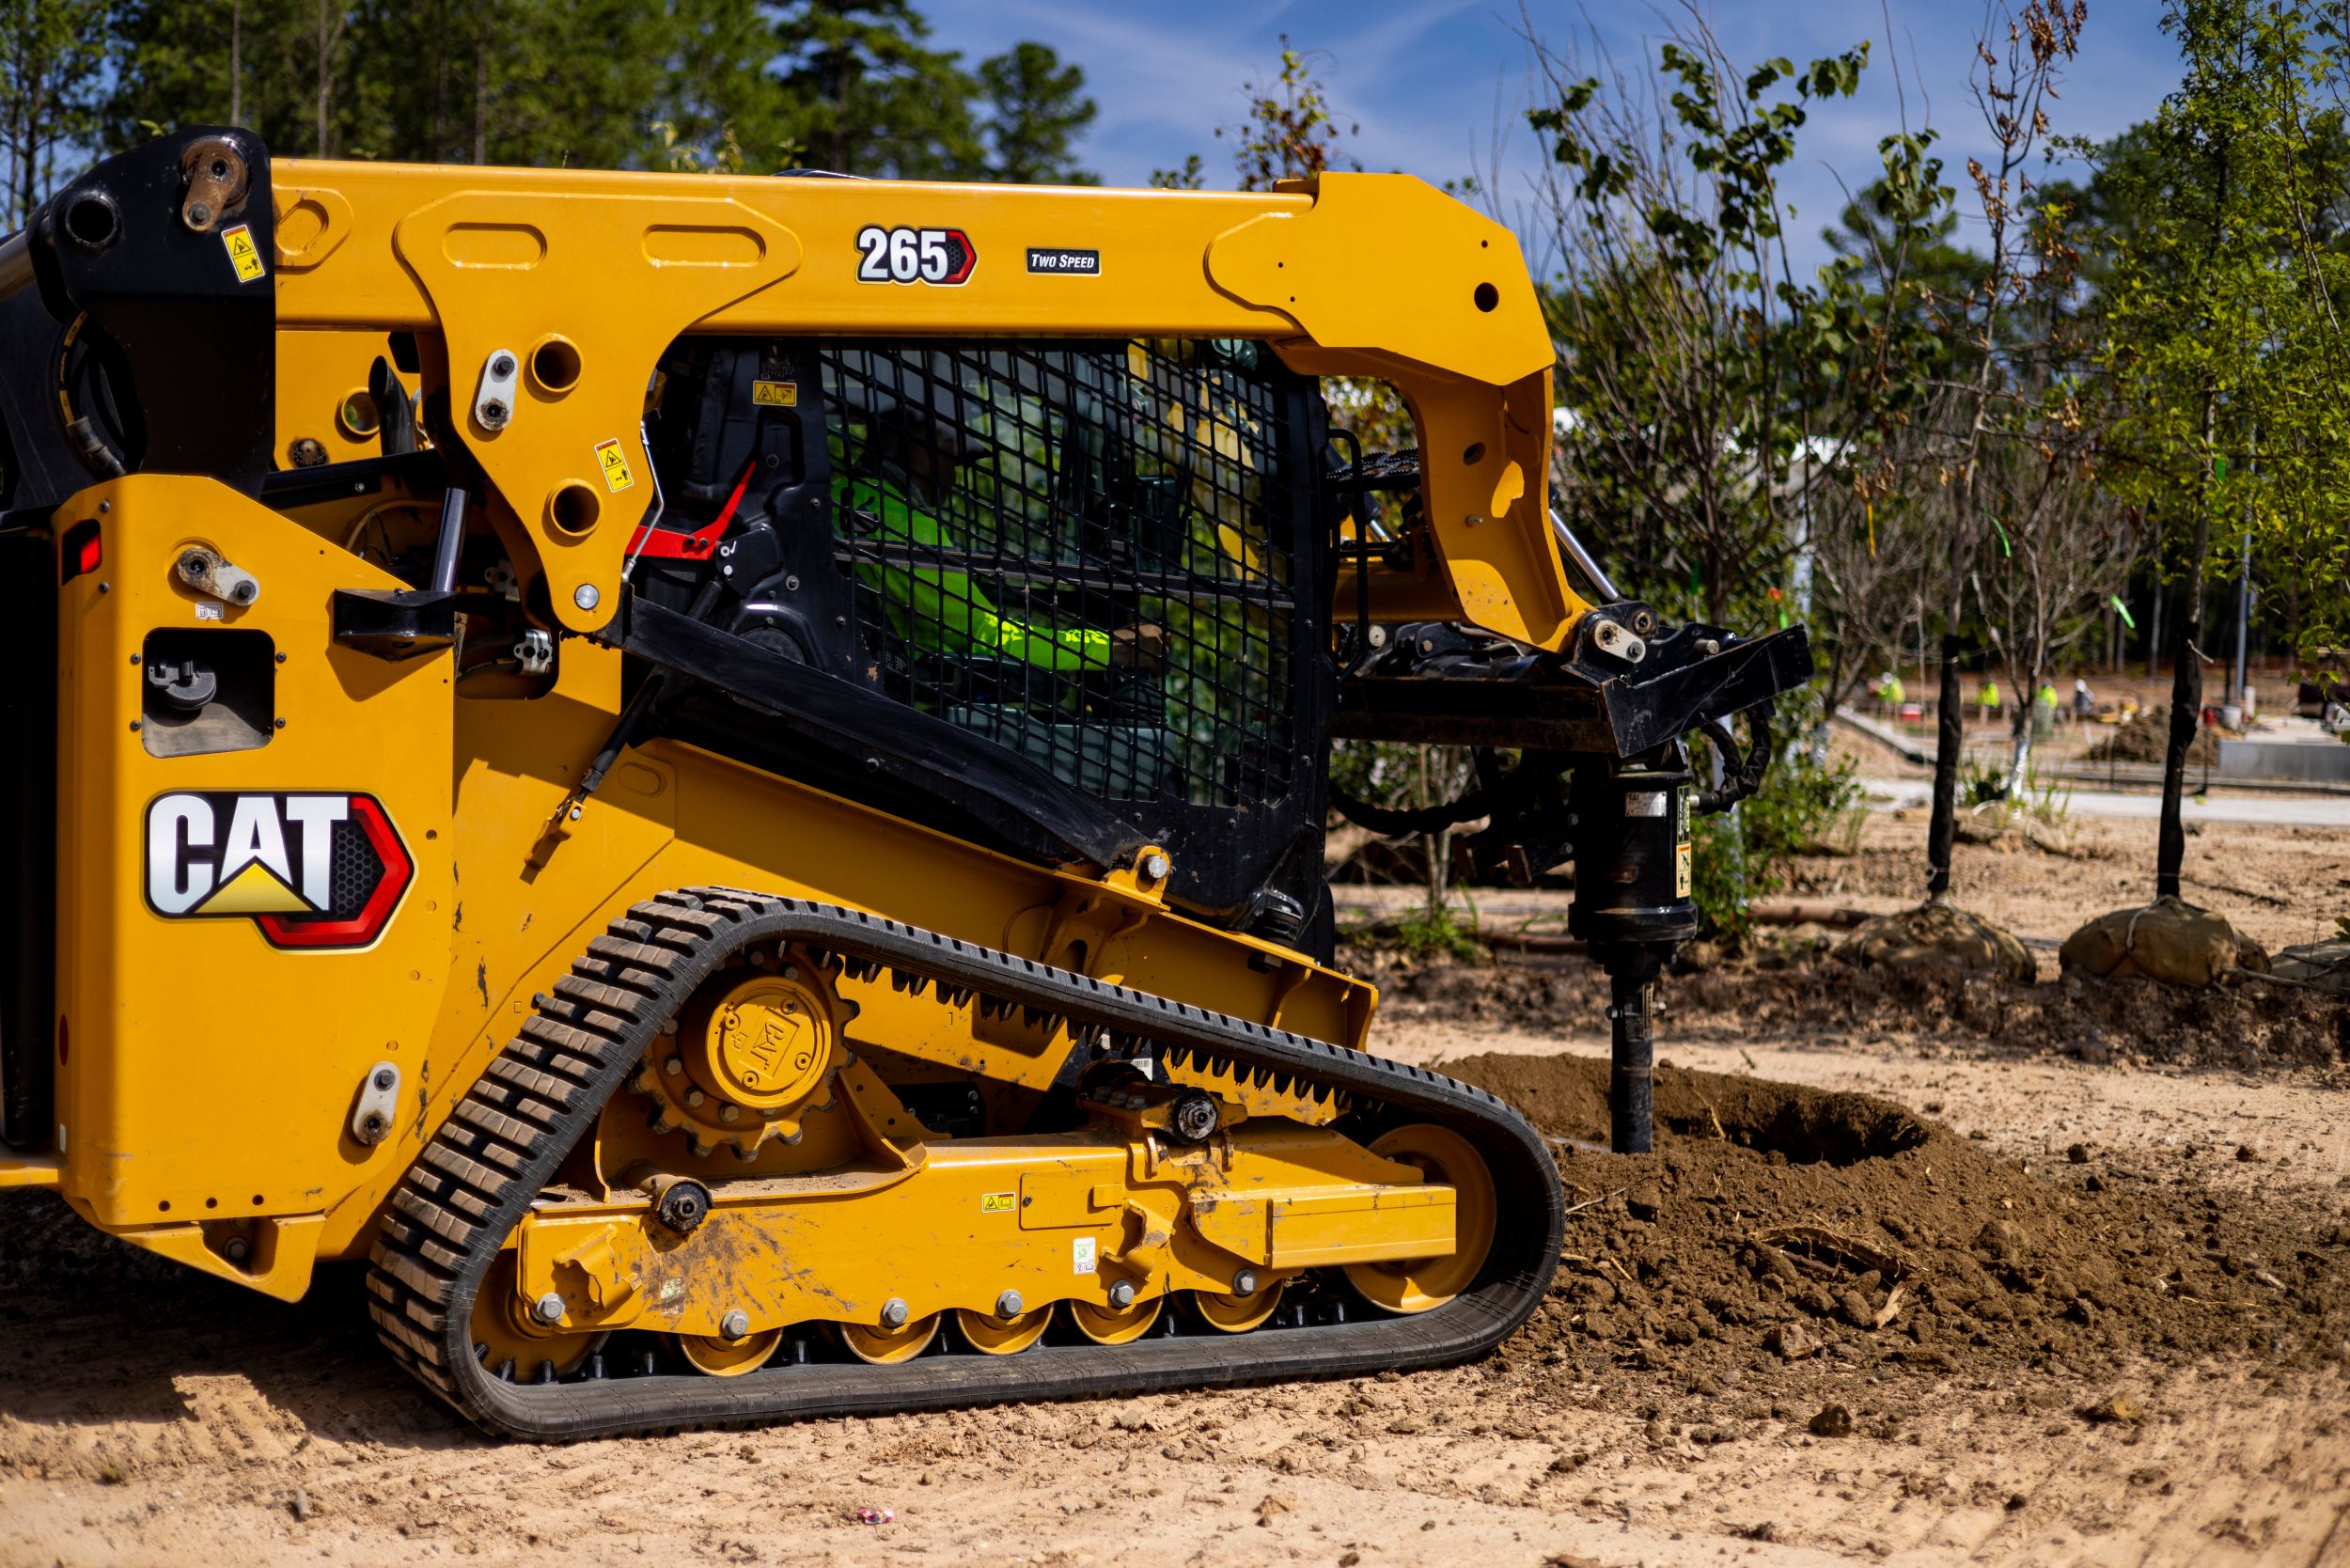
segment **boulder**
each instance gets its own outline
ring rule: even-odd
[[[1971,974],[1990,974],[2027,983],[2036,977],[2036,963],[2013,934],[1947,902],[1930,902],[1920,906],[1871,919],[1858,926],[1837,949],[1838,957],[1857,966],[1909,970],[1947,967]]]
[[[2260,945],[2237,933],[2224,917],[2168,895],[2142,906],[2114,911],[2085,923],[2065,941],[2060,954],[2062,969],[2100,978],[2143,977],[2178,986],[2201,987],[2214,985],[2228,969],[2240,968],[2267,972],[2271,964]]]

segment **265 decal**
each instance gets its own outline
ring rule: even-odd
[[[302,792],[181,792],[159,796],[149,807],[146,826],[146,900],[152,912],[166,918],[250,918],[274,948],[303,950],[350,949],[370,946],[387,926],[414,875],[414,862],[382,805],[372,795]]]
[[[977,252],[966,233],[957,228],[868,226],[859,230],[855,242],[861,257],[855,276],[863,282],[959,286],[967,281],[976,265]]]

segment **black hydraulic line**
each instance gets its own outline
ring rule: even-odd
[[[1410,809],[1384,808],[1360,800],[1333,782],[1326,787],[1330,802],[1350,821],[1387,837],[1434,833],[1491,814],[1493,808],[1489,793],[1480,788],[1450,803],[1424,808]]]
[[[1698,726],[1698,731],[1719,756],[1723,766],[1723,778],[1719,788],[1700,789],[1692,796],[1691,808],[1698,815],[1718,814],[1759,791],[1771,759],[1773,707],[1767,701],[1748,711],[1753,744],[1743,755],[1737,745],[1729,717],[1716,717]]]
[[[442,593],[454,592],[463,535],[467,493],[462,486],[452,483],[444,491],[431,589]]]
[[[619,715],[607,738],[584,773],[566,803],[567,810],[595,792],[622,751],[634,741],[645,719],[674,673],[663,667],[648,672]],[[714,604],[722,588],[721,580],[713,576],[704,582],[687,613],[690,619],[700,621]]]

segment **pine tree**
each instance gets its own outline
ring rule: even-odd
[[[986,177],[996,181],[1025,184],[1095,184],[1099,178],[1078,167],[1073,157],[1073,144],[1097,116],[1097,104],[1084,94],[1084,74],[1080,67],[1063,64],[1051,46],[1030,40],[979,63],[978,77],[987,116],[985,133],[991,152]]]

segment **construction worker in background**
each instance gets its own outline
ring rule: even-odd
[[[1885,715],[1889,717],[1897,714],[1905,696],[1904,689],[1896,673],[1888,669],[1882,674],[1876,688],[1876,694]]]
[[[1987,724],[1996,725],[2000,715],[2001,695],[1996,678],[1986,677],[1979,696],[1979,700],[1982,716]]]
[[[2058,693],[2052,682],[2044,682],[2035,695],[2031,723],[2032,733],[2035,740],[2046,740],[2052,736],[2060,707]]]
[[[2084,679],[2076,679],[2073,701],[2073,716],[2076,722],[2085,723],[2093,718],[2095,713],[2095,701],[2092,691]]]

